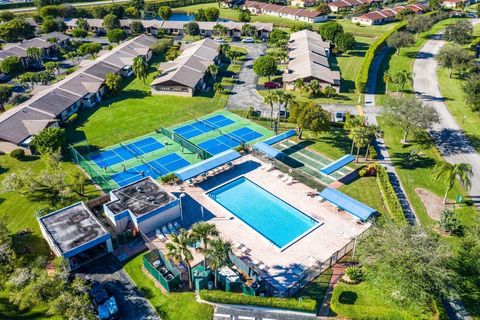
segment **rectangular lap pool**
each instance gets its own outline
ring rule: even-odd
[[[285,249],[320,225],[319,222],[303,213],[246,178],[241,177],[215,189],[206,193],[210,197],[282,250]]]

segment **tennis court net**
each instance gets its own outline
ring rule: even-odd
[[[134,149],[132,145],[132,147],[128,147],[128,146],[120,142],[120,145],[136,157],[142,157],[143,153],[144,152],[133,150],[137,148],[135,147]]]
[[[201,123],[208,127],[209,127],[214,130],[221,130],[219,129],[220,127],[205,120],[199,119],[197,117],[196,121]]]
[[[242,141],[244,140],[232,134],[225,132],[219,131],[223,134],[229,137],[233,140],[238,142],[239,143],[241,144],[239,145],[243,145],[245,141]]]
[[[163,173],[156,168],[151,164],[142,159],[142,163],[146,164],[149,168],[151,168],[154,172],[160,176],[160,177],[164,175],[164,173]]]

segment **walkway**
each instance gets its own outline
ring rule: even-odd
[[[263,111],[261,113],[270,112],[270,107],[263,104],[263,100],[256,91],[258,77],[253,70],[253,62],[264,53],[266,49],[266,44],[262,43],[258,44],[245,44],[240,42],[232,45],[241,47],[247,49],[248,53],[245,62],[244,62],[238,75],[238,78],[229,97],[226,108],[229,109],[242,109],[246,110],[250,107],[252,107],[256,110]]]
[[[331,312],[330,306],[330,302],[332,297],[335,285],[339,282],[343,275],[345,271],[346,267],[344,264],[335,264],[332,268],[332,276],[329,283],[326,294],[323,302],[318,313],[319,318],[320,317],[329,317]]]
[[[440,116],[440,123],[434,126],[431,134],[441,153],[446,160],[451,163],[468,163],[472,165],[474,174],[472,181],[472,187],[469,193],[474,203],[480,208],[480,155],[470,144],[463,131],[449,111],[440,92],[437,76],[437,63],[435,56],[445,44],[445,41],[441,40],[441,34],[439,34],[434,39],[427,41],[418,53],[413,66],[413,87],[415,92],[424,103],[429,104],[436,108]],[[473,19],[471,23],[476,24],[480,22],[480,19]]]
[[[379,70],[384,61],[386,56],[391,48],[385,45],[382,50],[376,55],[372,63],[371,67],[369,71],[367,83],[365,89],[365,106],[376,106],[375,98],[377,81],[379,74]]]

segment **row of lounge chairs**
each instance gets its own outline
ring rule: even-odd
[[[265,272],[269,270],[270,268],[264,263],[262,261],[251,258],[250,261],[252,264],[260,270]],[[235,248],[245,255],[249,253],[251,250],[245,245],[239,242],[235,242]]]
[[[157,238],[163,242],[167,241],[168,239],[168,235],[173,234],[171,233],[177,234],[181,227],[175,220],[175,222],[171,222],[167,224],[162,226],[161,228],[157,228],[155,231]]]
[[[221,166],[217,167],[194,178],[187,180],[187,184],[190,186],[194,186],[202,182],[208,178],[216,175],[230,169],[234,165],[233,162],[229,162]]]

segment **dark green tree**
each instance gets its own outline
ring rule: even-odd
[[[396,48],[396,54],[399,55],[400,53],[400,49],[404,47],[408,47],[412,46],[415,42],[413,35],[411,33],[403,31],[398,31],[393,34],[387,39],[387,44],[392,47]]]
[[[262,56],[256,59],[253,65],[253,71],[259,76],[268,77],[268,78],[270,82],[271,76],[272,76],[276,74],[277,70],[277,65],[274,58],[270,55],[265,55],[267,56]]]
[[[468,21],[464,20],[460,20],[453,24],[449,25],[445,28],[444,37],[446,41],[457,43],[463,45],[470,43],[472,37],[473,31],[473,25]]]
[[[5,110],[5,109],[4,105],[9,101],[12,96],[12,87],[8,85],[0,85],[0,112],[4,112]]]
[[[354,49],[355,47],[355,39],[353,35],[349,33],[342,33],[336,37],[335,44],[336,50],[341,53],[350,51]]]
[[[251,14],[249,10],[244,9],[240,9],[238,15],[238,20],[241,22],[250,22],[251,20]]]
[[[220,13],[220,11],[218,8],[212,7],[208,7],[210,8],[205,9],[205,16],[207,21],[217,21],[219,17]]]
[[[136,35],[144,33],[145,30],[143,25],[140,21],[136,20],[134,22],[133,20],[130,26],[131,32]]]
[[[172,14],[172,11],[170,7],[166,6],[160,6],[158,10],[158,14],[162,19],[166,21],[169,20]]]
[[[103,46],[99,43],[84,43],[78,48],[78,52],[82,55],[89,55],[94,59],[98,53],[99,52],[101,51],[102,47]]]
[[[107,14],[104,18],[102,26],[107,30],[107,32],[114,29],[120,29],[121,27],[119,19],[116,15],[109,13],[111,14]]]
[[[321,106],[316,104],[312,102],[308,103],[304,102],[300,102],[298,103],[294,103],[290,108],[290,114],[289,121],[297,125],[297,131],[300,139],[302,139],[303,131],[306,130],[310,130],[312,133],[317,134],[323,131],[329,130],[331,121],[331,114]]]
[[[184,25],[185,33],[188,35],[192,36],[196,36],[200,34],[200,29],[198,23],[194,22],[189,22]]]
[[[15,56],[10,56],[3,59],[5,60],[0,61],[0,71],[3,73],[10,75],[18,74],[24,70],[24,68],[21,61],[19,57]]]
[[[334,21],[331,21],[321,24],[318,31],[324,40],[335,42],[336,37],[344,33],[343,26],[338,23]]]
[[[126,32],[122,29],[112,29],[107,32],[107,37],[110,42],[119,44],[119,43],[127,38],[127,36]]]
[[[61,148],[65,141],[65,130],[61,128],[55,127],[50,127],[45,129],[33,138],[31,145],[38,153],[43,154],[50,153],[55,151]]]

